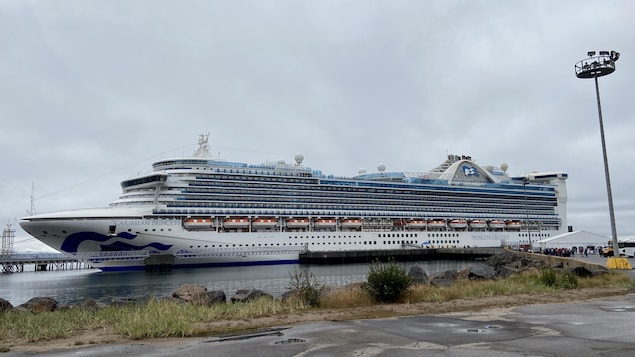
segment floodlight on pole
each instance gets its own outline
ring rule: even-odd
[[[614,257],[619,257],[619,247],[616,229],[615,219],[608,163],[604,130],[598,82],[598,77],[604,76],[615,72],[615,63],[619,57],[619,53],[615,51],[600,51],[598,56],[595,51],[588,51],[588,58],[575,64],[575,72],[577,77],[583,79],[593,78],[595,83],[598,112],[605,173],[606,185],[609,207],[609,212],[612,235]]]

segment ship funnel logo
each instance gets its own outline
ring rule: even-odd
[[[463,167],[462,165],[462,169],[465,176],[479,176],[478,170],[474,167],[472,167],[464,165]]]

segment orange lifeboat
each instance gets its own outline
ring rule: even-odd
[[[487,222],[484,220],[480,219],[476,219],[471,221],[470,222],[470,227],[476,229],[482,229],[487,228]]]
[[[506,227],[506,225],[504,221],[500,220],[491,220],[488,224],[491,229],[502,229]]]
[[[506,224],[506,228],[510,230],[520,230],[521,228],[521,222],[519,221],[508,221]]]
[[[286,224],[287,228],[296,229],[304,228],[308,227],[309,223],[309,219],[305,218],[290,218],[286,220]]]
[[[330,228],[334,228],[336,225],[336,220],[333,218],[328,218],[324,219],[316,219],[314,223],[315,228],[321,229]]]
[[[200,228],[210,228],[212,224],[212,220],[209,218],[189,218],[184,221],[184,227],[187,228],[193,229]]]
[[[343,219],[341,222],[341,226],[342,228],[353,229],[361,227],[362,223],[361,219]]]
[[[426,220],[420,219],[412,219],[406,223],[406,225],[408,228],[417,229],[422,229],[426,227]]]
[[[252,221],[252,227],[258,229],[274,228],[277,225],[278,221],[276,218],[266,217],[262,217],[264,218],[254,218]]]
[[[463,229],[467,228],[468,224],[466,220],[462,219],[454,219],[449,222],[449,226],[452,228],[457,229]]]
[[[446,227],[445,226],[445,221],[441,219],[432,219],[434,220],[429,220],[427,223],[428,228],[434,229],[438,229]]]
[[[240,218],[234,217],[233,217],[225,219],[223,224],[225,228],[236,229],[248,228],[249,226],[249,219],[244,217]]]

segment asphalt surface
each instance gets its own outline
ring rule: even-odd
[[[33,354],[2,354],[2,356],[87,356],[91,357],[112,356],[251,356],[268,357],[297,356],[460,356],[578,356],[635,356],[635,293],[629,295],[565,304],[531,305],[505,309],[476,312],[337,322],[318,322],[275,328],[253,334],[246,334],[220,338],[196,338],[150,341],[138,344],[86,346],[71,350]],[[591,256],[583,259],[596,260],[603,264],[607,259]],[[632,265],[635,259],[629,259]]]

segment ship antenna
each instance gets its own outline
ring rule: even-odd
[[[27,215],[31,216],[36,214],[35,206],[34,191],[34,184],[32,181],[32,186],[30,198],[30,209],[27,210]]]
[[[199,147],[198,148],[194,154],[194,157],[198,157],[205,158],[209,157],[209,152],[208,139],[210,134],[209,132],[205,134],[200,134],[199,137],[198,143]]]

